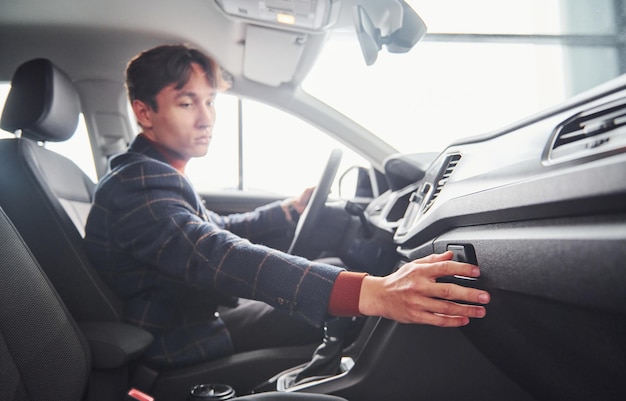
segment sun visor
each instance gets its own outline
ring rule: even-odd
[[[287,31],[276,30],[257,26],[248,25],[246,33],[243,68],[243,75],[248,79],[267,85],[276,86],[292,80],[303,51],[303,46],[307,38],[307,34]]]

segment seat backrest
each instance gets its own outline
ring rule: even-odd
[[[34,59],[23,64],[15,71],[0,123],[4,130],[18,133],[17,138],[0,139],[0,205],[15,225],[75,319],[79,321],[119,321],[121,317],[121,302],[102,281],[89,262],[83,247],[83,226],[93,198],[95,185],[80,168],[67,158],[43,147],[41,143],[67,140],[72,136],[77,126],[80,110],[79,98],[74,86],[66,74],[47,59]]]
[[[83,396],[90,370],[90,354],[88,346],[80,331],[13,225],[0,208],[0,400],[80,400]]]

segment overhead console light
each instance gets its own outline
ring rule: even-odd
[[[318,31],[326,28],[335,23],[339,14],[341,0],[219,0],[215,0],[219,7],[230,16],[258,23],[262,25],[279,26],[297,29]]]
[[[290,25],[294,25],[296,23],[296,19],[294,15],[288,14],[278,13],[276,16],[276,21],[282,24]]]

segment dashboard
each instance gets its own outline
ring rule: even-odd
[[[452,281],[488,290],[493,295],[486,317],[462,329],[464,337],[494,366],[522,389],[520,399],[616,399],[626,366],[626,243],[626,77],[620,77],[563,104],[498,131],[453,143],[439,155],[402,156],[401,164],[414,162],[411,182],[404,177],[391,177],[392,189],[370,203],[365,212],[371,224],[392,237],[399,263],[451,249],[481,267],[481,278],[471,282],[453,276]],[[411,369],[419,369],[420,362],[413,362]],[[510,400],[510,391],[502,394]]]

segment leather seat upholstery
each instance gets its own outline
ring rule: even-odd
[[[0,381],[0,399],[9,401],[16,400],[78,400],[82,398],[86,385],[91,362],[89,349],[85,339],[22,240],[14,226],[10,222],[4,213],[0,208],[0,305],[0,369],[2,373]]]
[[[14,73],[0,123],[4,130],[21,134],[15,138],[0,140],[0,203],[27,243],[75,319],[79,321],[117,321],[121,319],[122,303],[93,271],[82,247],[81,222],[86,217],[93,198],[95,185],[84,172],[69,159],[45,148],[42,143],[63,141],[72,136],[77,126],[80,110],[79,97],[69,78],[47,59],[35,59],[22,64]],[[84,217],[72,220],[71,215]]]

